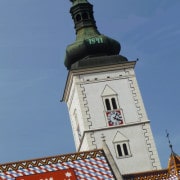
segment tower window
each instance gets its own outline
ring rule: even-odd
[[[104,107],[104,111],[107,118],[108,123],[106,124],[110,126],[119,125],[123,124],[123,114],[122,110],[119,105],[118,96],[118,95],[115,90],[113,90],[110,86],[106,85],[103,91],[101,97],[102,95],[102,99]],[[116,113],[114,115],[109,113],[114,113],[112,112]],[[113,117],[110,117],[111,116]]]
[[[117,148],[118,156],[121,157],[122,157],[122,152],[121,147],[118,143]]]
[[[88,18],[88,13],[84,12],[82,15],[82,19],[87,20]]]
[[[111,108],[109,99],[105,99],[106,108],[107,110],[111,110]]]
[[[117,106],[115,98],[112,98],[111,100],[113,108],[113,109],[117,109]]]
[[[114,147],[117,159],[118,158],[126,158],[131,156],[131,154],[129,140],[126,136],[121,133],[122,132],[117,131],[117,132],[113,140]]]
[[[123,145],[123,149],[125,156],[129,155],[128,152],[127,146],[124,142]]]
[[[112,88],[107,85],[106,85],[102,93],[102,98],[104,107],[104,111],[106,118],[107,122],[107,126],[119,126],[124,124],[124,120],[122,108],[120,108],[118,100],[118,95]]]
[[[105,101],[106,110],[109,111],[110,110],[114,110],[118,109],[117,106],[116,100],[113,96],[113,98],[106,98]]]
[[[118,158],[123,158],[131,156],[130,150],[129,147],[128,141],[126,142],[121,142],[115,143],[115,150]]]
[[[78,23],[81,19],[81,16],[82,15],[78,14],[76,16],[76,20]]]

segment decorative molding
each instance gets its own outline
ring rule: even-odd
[[[93,150],[95,151],[90,151],[82,152],[71,154],[61,155],[36,159],[24,161],[15,162],[4,164],[0,164],[0,173],[8,171],[15,171],[21,169],[25,169],[29,168],[42,166],[59,163],[67,162],[71,162],[77,160],[81,160],[91,158],[99,157],[104,156],[104,152],[101,150]]]
[[[135,126],[145,124],[150,122],[148,119],[147,121],[141,122],[132,123],[120,125],[115,126],[98,128],[94,129],[86,130],[82,133],[84,133],[83,136],[83,138],[85,134],[91,132],[99,131],[111,129],[120,129],[122,126],[122,128],[127,127]]]
[[[85,121],[86,119],[88,128],[89,129],[91,129],[92,125],[91,116],[90,117],[88,102],[84,86],[83,85],[79,85],[78,92],[80,96],[79,97],[80,101],[80,105],[82,106],[81,110],[82,108],[82,115]]]
[[[86,128],[90,130],[91,128],[92,130],[92,126],[91,115],[90,117],[88,102],[84,86],[82,85],[77,85],[78,89],[79,96],[81,109],[82,109],[82,116],[83,116]],[[91,132],[89,138],[88,142],[91,144],[89,145],[95,147],[91,149],[97,149],[96,140],[95,142],[94,132]],[[83,131],[83,137],[82,135],[81,141],[79,145],[78,151],[80,150],[84,140],[85,134]]]
[[[92,146],[94,146],[93,150],[94,149],[97,149],[97,146],[94,134],[94,132],[91,132],[90,135],[92,142]]]
[[[141,121],[143,117],[143,113],[142,113],[140,105],[138,96],[136,90],[135,86],[134,85],[133,79],[129,78],[128,77],[129,85],[129,86],[131,90],[132,96],[134,101],[138,116],[139,121]]]
[[[118,93],[114,91],[110,86],[106,84],[101,95],[102,96],[116,96],[117,94]]]
[[[153,153],[154,151],[152,143],[150,139],[151,135],[152,136],[148,130],[150,129],[145,125],[147,124],[142,124],[142,128],[144,135],[146,143],[146,144],[149,154],[151,160],[152,166],[154,169],[158,169],[157,164],[156,166],[156,161]]]
[[[113,143],[121,142],[128,141],[130,140],[121,133],[119,132],[121,131],[117,131],[116,134],[113,139]]]
[[[123,70],[125,73],[125,70],[131,68],[129,69],[133,69],[135,67],[136,63],[136,61],[133,61],[129,62],[129,61],[127,62],[114,65],[103,66],[91,68],[79,69],[75,70],[71,70],[69,71],[65,86],[63,96],[61,101],[63,101],[67,102],[74,79],[74,77],[75,77],[87,74],[101,73],[104,72],[111,71],[113,72],[117,70]],[[85,81],[83,80],[79,82],[75,82],[78,84],[91,83],[102,81],[105,81],[118,79],[127,78],[126,73],[123,74],[125,75],[120,74],[118,77],[114,78],[110,78],[106,77],[105,79],[98,80],[100,79],[95,79],[93,78],[92,82],[88,80],[89,81]],[[132,76],[131,74],[130,76]]]
[[[102,72],[112,71],[119,70],[123,70],[131,68],[135,69],[134,68],[136,64],[136,61],[128,61],[124,63],[122,63],[111,65],[99,66],[95,67],[85,68],[73,70],[70,71],[68,76],[71,76],[72,74],[74,75],[78,75],[89,74],[94,73],[92,74],[99,72],[97,73]]]
[[[75,84],[82,84],[80,85],[86,84],[90,84],[94,83],[103,82],[111,81],[123,79],[132,78],[136,76],[133,75],[126,75],[122,76],[118,76],[106,78],[97,79],[99,78],[94,78],[91,80],[89,79],[85,81],[78,82]]]

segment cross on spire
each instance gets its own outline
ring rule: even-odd
[[[170,140],[170,136],[167,130],[166,131],[166,136],[168,140],[169,146],[171,150],[172,154],[173,152],[173,147]]]

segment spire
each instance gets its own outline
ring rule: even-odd
[[[93,11],[93,5],[91,4],[86,0],[70,0],[72,3],[72,7],[70,8],[70,12],[75,26],[74,26],[76,33],[76,41],[67,47],[66,52],[65,62],[65,66],[69,69],[71,69],[73,65],[74,67],[79,68],[78,62],[88,58],[91,57],[103,56],[112,55],[118,55],[120,51],[120,43],[104,35],[100,34],[96,26],[96,22],[94,18]],[[126,58],[121,58],[122,61],[127,60]],[[88,60],[88,64],[86,61],[85,66],[90,63],[89,62]]]
[[[166,129],[166,136],[168,139],[169,146],[171,150],[171,153],[168,164],[168,168],[169,178],[173,178],[176,179],[174,178],[180,179],[180,156],[176,154],[173,150],[173,147],[171,143],[168,131]]]
[[[173,178],[176,179],[174,178],[180,179],[180,156],[177,154],[173,152],[172,154],[171,152],[171,155],[169,159],[168,166],[168,168],[169,178]]]

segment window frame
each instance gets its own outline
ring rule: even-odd
[[[123,141],[115,142],[114,144],[116,155],[116,157],[120,159],[127,158],[132,156],[130,149],[129,140],[125,141]]]
[[[105,107],[105,111],[109,111],[118,110],[120,109],[119,106],[117,95],[111,95],[102,97],[103,98],[103,102]]]

